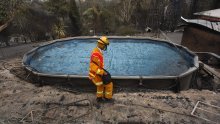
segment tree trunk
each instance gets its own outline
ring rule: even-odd
[[[199,1],[196,0],[192,0],[191,8],[190,11],[191,9],[190,13],[191,11],[190,15],[191,19],[193,16],[193,12],[194,14],[197,10],[196,11],[197,6],[197,2]]]

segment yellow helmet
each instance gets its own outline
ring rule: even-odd
[[[102,36],[100,39],[99,38],[97,42],[105,45],[105,46],[109,45],[109,41],[107,37],[106,36]]]

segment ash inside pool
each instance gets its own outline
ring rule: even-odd
[[[149,40],[124,39],[110,39],[110,45],[104,55],[105,68],[114,76],[170,76],[175,76],[187,71],[191,64],[191,58],[186,53],[178,51],[175,47],[166,43]],[[92,50],[96,45],[96,39],[79,39],[81,40],[74,39],[74,40],[59,42],[43,47],[37,50],[37,51],[29,61],[29,65],[38,71],[43,73],[56,74],[63,74],[84,75],[88,75],[88,71],[90,59],[90,55]]]

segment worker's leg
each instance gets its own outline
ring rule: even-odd
[[[112,94],[113,90],[113,83],[112,82],[110,83],[105,85],[105,98],[110,99],[112,99],[113,92]]]
[[[97,98],[102,98],[104,95],[103,96],[104,92],[103,94],[104,89],[104,85],[99,85],[101,86],[97,86],[97,93],[96,94]]]
[[[97,98],[101,98],[104,97],[104,84],[103,86],[101,77],[98,76],[96,77],[93,79],[92,78],[92,82],[96,85],[97,89],[97,90],[96,94]],[[100,84],[101,82],[101,86]]]

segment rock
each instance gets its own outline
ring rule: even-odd
[[[62,102],[60,101],[64,101],[65,97],[66,96],[62,95],[59,101]]]
[[[135,114],[130,114],[132,115],[128,115],[127,118],[131,118],[139,115]]]
[[[165,101],[165,103],[172,107],[173,108],[174,108],[178,107],[178,103],[174,101]]]

